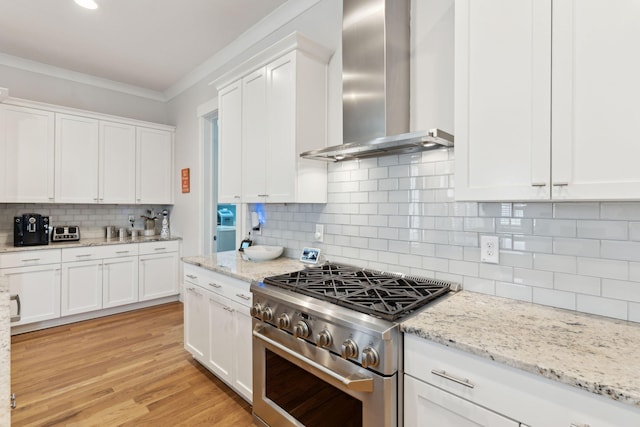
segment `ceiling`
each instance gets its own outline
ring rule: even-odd
[[[96,0],[99,6],[97,10],[87,10],[76,5],[73,0],[0,0],[0,53],[8,55],[161,93],[165,92],[198,66],[213,56],[266,16],[284,4],[288,0]]]

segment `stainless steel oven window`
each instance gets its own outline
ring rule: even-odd
[[[266,396],[305,426],[310,427],[362,427],[362,402],[332,386],[274,353],[266,349],[265,359],[266,365]]]

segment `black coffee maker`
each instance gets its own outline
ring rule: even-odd
[[[48,245],[49,239],[49,217],[43,216],[39,214],[28,213],[20,216],[14,216],[14,246],[25,246]]]

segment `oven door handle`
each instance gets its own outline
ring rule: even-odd
[[[286,353],[290,356],[314,368],[340,382],[344,385],[347,389],[360,392],[373,392],[373,378],[347,378],[306,357],[300,355],[279,343],[254,330],[253,332],[253,336],[261,340]]]

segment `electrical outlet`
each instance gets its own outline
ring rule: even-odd
[[[499,240],[498,236],[481,236],[480,238],[481,262],[488,263],[499,264]]]
[[[315,228],[314,241],[315,242],[323,242],[324,234],[324,225],[320,224],[316,224]]]

